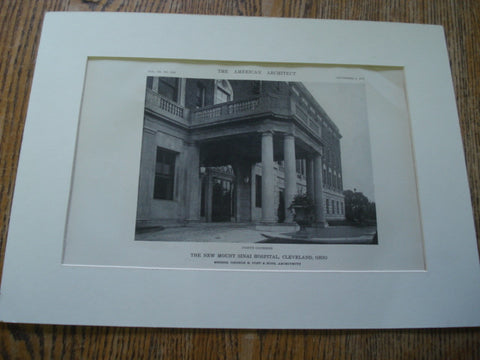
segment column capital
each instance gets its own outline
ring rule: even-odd
[[[318,152],[314,152],[312,153],[308,153],[305,157],[305,159],[313,161],[318,158],[323,162],[323,158],[324,158],[322,153]]]
[[[261,131],[262,138],[263,137],[268,136],[272,136],[274,135],[274,131],[272,130],[267,130],[265,131]]]

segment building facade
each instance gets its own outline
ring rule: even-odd
[[[137,228],[193,222],[249,222],[266,224],[293,223],[292,213],[287,209],[297,192],[307,192],[315,201],[315,224],[324,227],[328,221],[344,219],[345,212],[340,151],[340,131],[303,84],[299,83],[235,80],[191,79],[148,77],[147,81],[137,214]]]

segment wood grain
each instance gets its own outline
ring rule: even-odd
[[[0,5],[0,215],[1,266],[2,266],[17,164],[43,15],[47,11],[122,11],[291,17],[407,22],[441,24],[445,29],[459,113],[476,226],[480,227],[480,124],[479,120],[480,98],[479,76],[480,2],[473,0],[421,0],[417,1],[399,0],[317,0],[248,0],[244,1],[228,0],[166,0],[162,1],[140,0],[27,0],[23,1],[3,0]],[[54,359],[256,359],[480,359],[480,329],[434,329],[347,331],[270,331],[128,328],[0,324],[0,359]]]

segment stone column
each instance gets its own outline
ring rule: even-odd
[[[234,216],[237,223],[241,221],[241,213],[240,200],[242,191],[243,179],[243,175],[240,167],[239,164],[232,164],[233,170],[235,175],[234,182],[234,192],[233,196],[235,197],[235,211]]]
[[[325,227],[329,224],[326,223],[324,209],[323,189],[322,172],[322,159],[320,154],[316,154],[314,161],[314,183],[315,205],[315,222],[317,227]]]
[[[236,200],[236,211],[235,216],[237,222],[244,222],[251,221],[251,181],[252,183],[251,174],[251,164],[245,161],[235,165],[234,170],[236,179],[235,184],[236,188],[235,192]]]
[[[199,221],[200,219],[201,194],[200,169],[200,163],[199,148],[197,144],[192,143],[188,143],[186,147],[188,154],[186,158],[186,198],[187,214],[186,221]]]
[[[293,223],[293,214],[288,208],[292,202],[296,192],[296,182],[297,178],[296,173],[295,141],[295,137],[291,134],[285,134],[284,139],[284,168],[285,190],[284,194],[285,200],[285,223]]]
[[[183,79],[180,79],[179,87],[177,96],[178,98],[178,99],[177,103],[181,106],[185,106],[185,102],[186,84],[186,78],[181,78]]]
[[[159,81],[158,77],[153,77],[152,86],[153,90],[156,92],[158,91],[158,87]]]
[[[273,148],[273,133],[269,131],[262,133],[262,182],[262,222],[270,224],[275,223],[274,198],[274,171]]]
[[[315,193],[314,188],[315,190],[314,183],[314,160],[311,158],[307,158],[306,161],[306,179],[307,193],[310,197],[311,199],[315,199]]]
[[[213,182],[212,177],[210,171],[207,171],[206,178],[206,185],[205,200],[206,198],[205,211],[206,221],[211,223],[212,219],[212,206]]]

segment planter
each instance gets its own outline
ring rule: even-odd
[[[306,233],[306,227],[312,225],[314,220],[313,212],[311,206],[293,205],[292,208],[294,211],[294,220],[300,227],[300,232]]]

